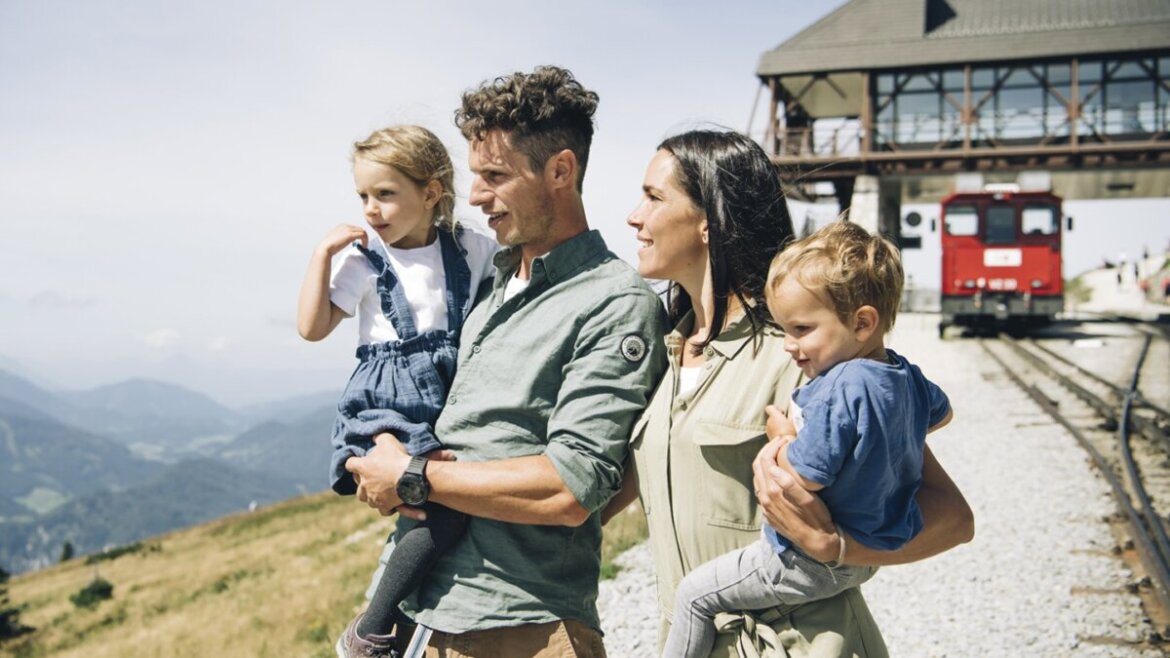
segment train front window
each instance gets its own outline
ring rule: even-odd
[[[1021,218],[1022,234],[1027,235],[1053,235],[1058,232],[1060,215],[1057,208],[1049,205],[1030,205],[1023,208]]]
[[[986,226],[984,240],[985,244],[1011,244],[1017,242],[1014,207],[1004,205],[993,205],[988,208],[986,220]]]
[[[954,205],[947,208],[945,212],[945,227],[948,234],[954,236],[974,236],[978,234],[978,216],[976,207],[972,205]]]

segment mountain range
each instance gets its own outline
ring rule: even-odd
[[[328,488],[329,433],[336,393],[324,393],[233,410],[197,392],[167,383],[140,378],[82,391],[50,391],[8,371],[0,370],[0,566],[14,573],[45,566],[56,559],[67,541],[79,555],[131,542],[261,504]]]

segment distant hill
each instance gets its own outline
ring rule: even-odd
[[[294,481],[308,493],[329,488],[328,467],[332,449],[329,442],[335,406],[322,406],[307,414],[302,410],[296,415],[284,421],[271,420],[252,427],[215,452],[215,456],[234,466],[277,475]]]
[[[77,551],[84,552],[183,527],[246,508],[251,501],[268,502],[328,489],[329,438],[336,396],[305,396],[250,409],[249,414],[235,412],[200,394],[177,386],[146,380],[133,380],[86,391],[52,392],[0,370],[0,390],[20,398],[0,397],[0,564],[15,572],[45,565],[59,554],[61,545],[69,540]],[[250,414],[272,414],[274,419],[246,426]],[[159,459],[145,459],[142,454],[153,454]]]
[[[181,454],[188,451],[192,440],[210,436],[222,435],[242,429],[242,421],[235,412],[205,395],[177,385],[149,379],[132,379],[87,390],[65,392],[58,395],[80,411],[92,430],[127,443],[143,443],[179,450]]]
[[[105,547],[125,544],[173,530],[190,526],[249,508],[251,503],[269,503],[286,499],[299,494],[297,484],[285,478],[234,468],[216,460],[198,459],[184,461],[166,468],[148,481],[123,490],[93,494],[70,501],[51,513],[34,520],[0,524],[0,563],[14,573],[46,566],[54,561],[67,540],[80,555],[96,552]]]
[[[55,394],[14,373],[0,369],[0,397],[20,402],[47,413],[51,413],[67,403]]]
[[[255,423],[272,420],[284,421],[290,418],[303,416],[307,410],[314,410],[324,407],[335,409],[342,390],[338,389],[246,406],[237,410],[238,415]]]
[[[159,470],[159,465],[136,457],[124,446],[98,435],[63,424],[46,414],[18,401],[0,397],[0,497],[8,502],[0,508],[0,514],[23,507],[26,512],[38,513],[53,503],[104,490],[114,490],[134,485],[150,477]]]
[[[223,441],[247,426],[245,418],[201,393],[173,384],[148,379],[133,379],[87,390],[73,391],[48,391],[10,372],[0,370],[0,396],[27,404],[60,422],[135,447],[138,453],[159,461],[173,462],[201,454],[201,447],[208,442]]]

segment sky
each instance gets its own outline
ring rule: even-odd
[[[85,388],[133,377],[150,377],[183,384],[233,407],[341,387],[355,363],[356,323],[344,323],[323,343],[306,343],[295,334],[296,298],[312,248],[337,223],[363,224],[348,162],[352,143],[385,124],[418,123],[435,131],[448,146],[456,166],[457,216],[480,225],[481,212],[467,205],[466,144],[450,120],[462,92],[499,75],[550,63],[566,67],[601,97],[584,195],[587,214],[617,255],[634,263],[636,243],[624,220],[637,201],[645,167],[662,138],[689,128],[711,126],[748,130],[760,85],[754,73],[760,56],[843,3],[787,0],[711,3],[697,1],[602,0],[586,3],[353,0],[332,3],[288,1],[0,0],[0,366],[52,388]],[[1078,217],[1079,227],[1111,224],[1103,239],[1088,235],[1067,247],[1087,252],[1074,267],[1092,267],[1104,253],[1140,252],[1142,239],[1164,246],[1154,227],[1170,206],[1161,199],[1129,202],[1136,228],[1119,232],[1114,204]],[[795,216],[832,217],[835,207],[798,209]],[[762,130],[765,107],[759,103],[753,131]],[[923,256],[924,279],[933,260]]]

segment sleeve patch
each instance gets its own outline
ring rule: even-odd
[[[631,334],[624,337],[621,342],[619,348],[622,356],[628,361],[632,363],[637,363],[644,359],[647,352],[647,347],[646,343],[641,336],[635,334]]]

